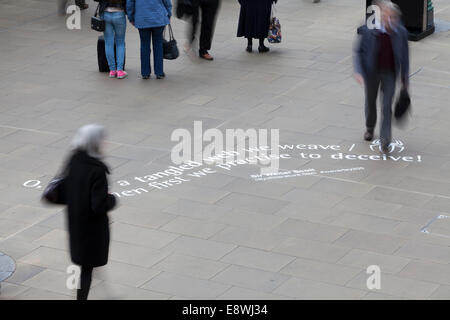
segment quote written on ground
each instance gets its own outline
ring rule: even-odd
[[[268,147],[264,149],[266,153],[262,154],[257,150],[241,149],[240,153],[235,151],[229,152],[225,151],[202,161],[188,161],[180,165],[171,165],[157,172],[139,175],[126,179],[118,180],[113,183],[113,194],[119,197],[133,197],[145,194],[153,190],[162,190],[219,173],[227,173],[240,166],[253,165],[258,169],[261,161],[279,160],[282,164],[282,160],[306,160],[307,168],[286,170],[282,169],[262,174],[252,174],[248,177],[256,182],[314,175],[321,175],[358,172],[366,169],[361,164],[369,162],[389,161],[395,163],[422,163],[422,155],[408,155],[403,152],[407,149],[402,142],[397,140],[390,145],[388,154],[379,153],[379,142],[375,141],[369,146],[369,153],[358,153],[354,152],[356,144],[350,146],[313,144],[280,144],[276,153]],[[23,182],[23,187],[34,189],[41,189],[43,183],[39,180],[34,179]],[[331,160],[330,169],[314,169],[314,163],[323,159]]]

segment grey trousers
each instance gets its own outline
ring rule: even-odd
[[[380,131],[380,139],[385,142],[390,142],[392,137],[391,132],[392,108],[393,98],[395,93],[396,77],[394,72],[386,71],[388,72],[381,72],[370,78],[365,79],[365,92],[366,100],[365,104],[366,126],[367,130],[374,130],[377,119],[377,98],[379,89],[381,86],[382,98],[382,123]]]

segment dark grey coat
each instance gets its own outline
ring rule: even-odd
[[[362,33],[359,41],[355,47],[354,54],[354,66],[355,72],[361,74],[366,79],[373,78],[377,71],[378,53],[378,48],[377,33],[381,31],[374,29],[370,29],[365,26],[361,29]],[[408,85],[409,81],[409,57],[408,36],[408,32],[404,26],[399,23],[391,35],[392,47],[394,52],[395,68],[395,74],[401,78],[403,84]]]

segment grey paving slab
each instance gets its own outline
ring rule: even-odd
[[[181,236],[162,249],[166,252],[174,252],[193,256],[203,258],[215,260],[219,259],[234,249],[236,245],[217,241],[213,241],[214,239],[205,240],[193,237]]]
[[[450,265],[446,264],[442,264],[425,261],[421,261],[413,260],[407,265],[398,274],[399,276],[406,277],[413,279],[443,284],[448,285],[450,284],[450,280],[449,276],[450,274],[448,270]]]
[[[314,223],[302,220],[288,219],[277,227],[272,232],[284,235],[312,240],[324,242],[332,242],[336,240],[344,234],[348,229],[341,227],[337,227],[324,224]]]
[[[387,254],[392,254],[404,244],[406,243],[406,240],[399,237],[394,237],[384,234],[379,234],[371,232],[362,231],[354,230],[350,230],[340,238],[333,243],[337,245],[343,246],[365,250],[373,251],[378,253]]]
[[[6,280],[10,283],[16,284],[20,284],[39,273],[46,269],[43,268],[23,263],[17,263],[13,274]]]
[[[318,299],[333,300],[361,299],[366,293],[365,291],[356,289],[319,282],[297,278],[291,278],[275,290],[272,292],[275,294],[283,293],[284,294],[297,299],[308,300]]]
[[[312,280],[339,285],[344,285],[361,271],[360,268],[343,266],[339,266],[335,264],[326,263],[307,259],[297,258],[286,266],[280,270],[281,273],[293,276],[299,278]]]
[[[250,300],[254,299],[259,300],[288,300],[292,299],[291,297],[279,295],[276,295],[259,291],[233,286],[227,291],[216,299],[223,300]]]
[[[234,265],[229,267],[214,277],[212,280],[226,284],[255,290],[257,291],[269,293],[286,281],[290,277],[277,273]]]
[[[393,255],[380,254],[375,252],[364,250],[357,249],[353,249],[339,260],[338,264],[368,269],[366,268],[372,265],[376,265],[379,266],[383,273],[397,273],[401,271],[411,260],[407,258],[400,257]]]
[[[350,249],[342,246],[329,244],[317,241],[297,238],[287,238],[272,250],[275,252],[310,259],[329,262],[335,262],[344,256]]]
[[[162,230],[170,232],[175,233],[207,239],[210,238],[225,228],[226,228],[226,225],[220,223],[212,222],[203,222],[199,220],[185,217],[178,217],[160,228]]]
[[[228,264],[212,260],[205,259],[181,254],[173,253],[163,260],[152,267],[152,269],[165,271],[193,277],[201,279],[209,279],[224,269],[228,266]],[[222,261],[227,262],[226,259]]]
[[[165,300],[169,299],[170,295],[139,288],[104,281],[99,284],[93,287],[90,291],[89,295],[89,299],[94,300],[122,300],[126,299],[133,300]]]
[[[139,245],[145,246],[156,249],[160,249],[179,237],[179,235],[172,233],[132,225],[116,222],[111,225],[111,232],[116,240],[122,242]]]
[[[261,250],[249,248],[242,247],[238,247],[228,254],[221,259],[221,261],[229,263],[236,265],[247,266],[245,267],[256,268],[268,271],[277,272],[295,259],[294,257]]]
[[[177,295],[192,299],[197,299],[214,298],[225,292],[231,286],[213,281],[198,279],[190,277],[177,275],[172,273],[164,272],[148,282],[144,284],[141,288],[172,295]]]
[[[434,300],[448,300],[450,297],[450,286],[448,286],[442,285],[438,287],[429,298],[429,299]]]
[[[247,195],[240,193],[231,193],[215,203],[218,205],[226,207],[244,209],[244,210],[260,212],[265,213],[273,213],[279,210],[284,206],[289,203],[286,201],[256,196]]]
[[[438,287],[438,285],[430,282],[410,279],[393,275],[382,273],[380,284],[381,288],[375,291],[378,293],[411,299],[427,299]],[[368,274],[364,271],[346,284],[347,287],[363,290],[367,290],[366,281],[367,283]]]
[[[437,262],[446,263],[450,263],[450,248],[446,245],[440,245],[425,243],[415,240],[417,241],[411,241],[405,244],[394,253],[399,256],[414,258],[419,259],[426,259]]]
[[[286,236],[281,235],[251,228],[245,228],[239,227],[229,226],[212,237],[211,240],[226,243],[237,245],[245,246],[258,249],[267,250],[271,250],[284,240]]]

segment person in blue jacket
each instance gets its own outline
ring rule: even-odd
[[[153,45],[154,71],[158,80],[166,77],[163,68],[163,33],[165,26],[170,23],[170,18],[172,15],[172,5],[171,0],[127,0],[127,11],[129,22],[139,30],[141,45],[141,74],[143,79],[147,79],[150,78],[151,73],[150,56],[151,52],[150,45],[151,41]]]

